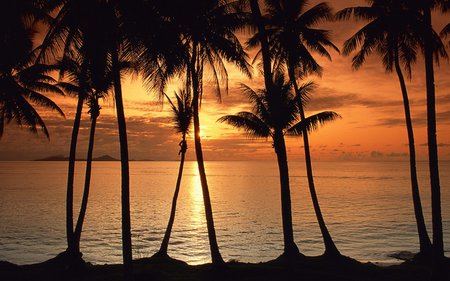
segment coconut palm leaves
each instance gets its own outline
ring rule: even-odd
[[[55,69],[49,65],[39,64],[34,65],[35,54],[32,50],[32,40],[35,32],[33,22],[37,11],[33,1],[13,0],[8,0],[0,11],[0,42],[1,46],[0,59],[0,139],[3,134],[5,125],[13,121],[18,125],[26,127],[33,133],[37,133],[39,127],[48,138],[49,136],[48,130],[43,120],[34,106],[37,106],[53,110],[64,116],[63,112],[54,102],[43,94],[49,92],[62,94],[61,90],[55,86],[56,81],[50,76],[50,72]]]
[[[61,90],[55,86],[56,82],[48,73],[54,68],[44,65],[32,65],[17,68],[8,73],[3,73],[0,77],[0,139],[3,134],[5,125],[13,121],[18,125],[26,127],[33,133],[37,133],[39,128],[49,139],[49,133],[44,121],[34,106],[46,108],[56,111],[59,115],[64,116],[62,110],[50,99],[43,94],[49,92],[63,94]]]
[[[285,134],[297,135],[306,131],[310,132],[318,127],[318,125],[334,120],[340,116],[333,112],[323,112],[301,120],[299,114],[299,97],[292,93],[292,88],[291,83],[285,83],[283,75],[278,75],[274,80],[274,93],[269,93],[265,90],[255,91],[244,85],[242,86],[244,95],[245,94],[253,106],[252,112],[240,112],[234,115],[229,115],[221,117],[218,121],[226,123],[233,126],[244,130],[250,138],[271,138],[277,156],[280,178],[282,213],[282,218],[284,242],[284,251],[283,256],[290,258],[297,256],[299,252],[294,240],[293,233],[289,178],[285,141],[284,138]],[[312,90],[313,84],[309,83],[301,86],[301,91],[304,101],[307,94]]]
[[[270,41],[272,46],[271,51],[273,55],[275,68],[286,66],[293,68],[298,75],[305,75],[311,73],[321,75],[323,70],[314,57],[314,53],[318,54],[331,60],[331,56],[326,48],[331,48],[338,52],[338,48],[331,42],[329,31],[315,28],[316,24],[332,19],[332,14],[331,9],[328,4],[323,2],[307,9],[308,1],[300,0],[291,1],[285,0],[281,1],[273,0],[266,0],[268,6],[267,17],[270,34]]]

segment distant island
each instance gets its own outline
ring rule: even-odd
[[[68,161],[69,158],[67,156],[59,155],[54,155],[56,156],[52,156],[34,160],[35,161]],[[102,156],[93,158],[93,161],[119,161],[119,159],[117,159],[109,155],[104,155]],[[78,161],[86,161],[86,159],[75,159]]]

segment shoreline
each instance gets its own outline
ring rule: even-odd
[[[190,280],[194,281],[209,280],[231,280],[235,281],[266,280],[290,280],[294,277],[306,281],[337,281],[341,280],[376,281],[424,281],[431,280],[431,265],[428,259],[419,258],[396,265],[380,265],[369,262],[363,263],[348,257],[301,256],[293,260],[287,260],[282,257],[268,262],[248,263],[233,261],[226,262],[226,268],[216,268],[210,263],[198,265],[189,265],[185,262],[167,257],[154,257],[138,259],[133,261],[134,275],[136,281],[143,280]],[[91,281],[122,280],[122,264],[113,264],[95,265],[81,260],[68,262],[64,255],[59,255],[54,258],[41,263],[26,265],[17,265],[4,261],[0,261],[0,276],[4,276],[6,280],[22,281],[35,280],[82,280]],[[444,266],[444,278],[450,278],[450,259],[446,258]]]

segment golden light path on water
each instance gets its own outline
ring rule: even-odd
[[[325,219],[338,247],[343,254],[362,261],[392,263],[397,261],[387,255],[401,251],[418,251],[418,242],[410,191],[410,181],[407,162],[314,162],[317,190]],[[278,258],[283,248],[280,209],[279,180],[276,162],[209,161],[205,163],[217,238],[221,254],[226,261],[259,262]],[[0,204],[0,259],[20,264],[42,262],[55,256],[66,249],[65,228],[65,193],[67,162],[0,162],[1,191]],[[159,248],[166,229],[179,167],[179,161],[151,161],[147,162],[131,162],[131,215],[133,243],[133,255],[135,259],[152,256]],[[120,189],[120,162],[94,162],[91,192],[81,244],[84,260],[97,264],[122,263]],[[193,264],[210,263],[210,253],[201,186],[196,162],[186,161],[168,253],[170,256]],[[295,241],[305,255],[320,255],[324,248],[312,206],[304,169],[304,163],[292,161],[290,165],[293,223]],[[442,161],[442,208],[446,256],[450,248],[450,162]],[[418,162],[419,179],[426,223],[431,227],[427,162]],[[85,165],[82,161],[76,165],[74,211],[77,216],[83,186]]]

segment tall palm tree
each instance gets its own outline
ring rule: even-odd
[[[340,20],[347,20],[352,15],[358,20],[370,21],[365,25],[344,43],[344,54],[348,55],[358,48],[358,52],[353,58],[353,69],[359,69],[365,61],[366,57],[375,51],[382,58],[382,62],[386,70],[391,72],[395,69],[398,77],[402,94],[407,132],[409,145],[410,167],[410,172],[413,203],[419,239],[420,249],[420,253],[426,255],[431,254],[431,242],[425,225],[418,184],[416,166],[416,158],[413,129],[408,94],[402,69],[402,65],[409,77],[411,77],[411,64],[416,61],[416,53],[420,43],[420,38],[414,25],[416,15],[407,9],[407,3],[403,1],[385,0],[372,0],[369,7],[356,7],[346,8],[340,11],[336,14],[336,18]]]
[[[283,256],[290,258],[297,256],[299,252],[294,240],[293,234],[289,177],[285,140],[285,134],[301,135],[305,130],[310,131],[315,128],[320,124],[334,120],[340,116],[333,112],[322,112],[301,120],[298,115],[298,96],[294,95],[291,90],[291,83],[285,83],[283,75],[278,75],[274,80],[274,85],[272,89],[274,93],[270,94],[265,90],[260,90],[256,92],[247,86],[243,85],[243,92],[249,99],[253,106],[252,112],[240,112],[235,115],[229,115],[221,117],[218,121],[226,123],[238,128],[245,130],[250,137],[257,138],[271,138],[277,157],[280,179],[283,233],[284,241],[284,251]],[[313,85],[309,83],[301,86],[299,89],[304,99],[311,90]]]
[[[63,77],[67,81],[60,81],[59,86],[68,94],[77,97],[77,103],[75,115],[73,123],[71,138],[69,152],[68,174],[66,198],[66,230],[67,248],[66,252],[70,255],[78,256],[81,257],[80,249],[76,242],[73,227],[73,191],[75,168],[76,151],[78,135],[81,122],[81,117],[83,108],[83,104],[91,89],[88,83],[88,75],[87,62],[83,60],[82,56],[72,52],[67,55],[57,63],[60,69],[61,80]]]
[[[173,125],[177,133],[181,133],[181,140],[179,144],[180,148],[179,154],[180,156],[180,162],[175,191],[173,197],[170,216],[164,237],[160,249],[156,255],[166,257],[171,233],[175,217],[177,201],[181,183],[183,171],[185,156],[187,148],[186,136],[189,134],[192,121],[192,117],[191,96],[188,89],[181,90],[179,94],[175,93],[176,100],[176,104],[174,104],[167,94],[166,97],[171,107],[173,116]]]
[[[90,74],[84,72],[87,68],[83,66],[83,62],[80,63],[75,60],[70,61],[74,67],[64,72],[67,73],[70,71],[70,77],[72,77],[72,81],[68,82],[61,82],[62,87],[73,93],[76,92],[78,99],[86,103],[89,109],[88,112],[90,116],[91,123],[86,162],[85,182],[80,210],[73,235],[75,252],[80,252],[80,242],[82,230],[88,202],[89,195],[91,174],[94,143],[97,120],[100,114],[101,107],[99,104],[99,99],[105,99],[112,86],[112,78],[110,69],[105,75],[103,81],[96,81],[97,84],[93,84],[93,80],[90,78]],[[79,127],[80,120],[76,120],[79,122],[73,127]],[[76,115],[81,117],[81,112],[77,112]],[[82,58],[78,55],[78,59]]]
[[[0,139],[4,131],[5,123],[9,123],[13,121],[20,126],[24,126],[34,133],[36,133],[40,127],[48,139],[49,135],[46,125],[34,106],[41,106],[56,111],[62,116],[64,115],[61,109],[50,99],[41,93],[50,92],[63,94],[61,90],[55,86],[56,81],[48,74],[55,69],[51,66],[42,64],[34,64],[35,54],[32,41],[35,33],[34,20],[36,12],[33,1],[13,0],[8,0],[6,4],[0,11],[0,45],[2,52],[0,52]]]
[[[122,189],[122,236],[124,267],[126,278],[131,279],[132,263],[131,232],[129,194],[129,177],[128,154],[126,127],[122,98],[121,77],[119,63],[120,52],[125,52],[129,49],[124,47],[124,37],[120,32],[116,1],[56,1],[57,5],[50,7],[56,9],[57,13],[44,40],[41,58],[45,58],[50,55],[54,56],[61,52],[64,57],[77,46],[84,51],[80,54],[88,68],[93,80],[100,79],[109,65],[112,72],[118,122],[121,158]],[[66,230],[68,238],[68,252],[76,252],[74,245],[73,214],[73,181],[69,181],[67,191],[67,217]],[[82,107],[82,101],[78,100],[78,108]]]
[[[87,104],[88,104],[91,123],[88,145],[87,155],[86,162],[85,179],[85,183],[83,193],[79,214],[74,232],[74,241],[76,249],[80,252],[80,243],[84,220],[87,209],[88,200],[89,196],[93,154],[95,135],[97,120],[100,114],[100,110],[99,99],[102,98],[104,93],[95,91],[88,97]]]
[[[125,278],[131,279],[132,274],[132,256],[129,187],[129,176],[128,149],[125,118],[122,94],[120,61],[124,58],[126,60],[137,60],[140,66],[147,85],[156,84],[162,88],[169,72],[174,72],[177,68],[167,63],[178,62],[179,54],[173,51],[175,46],[180,46],[178,34],[166,28],[168,22],[166,17],[161,15],[154,7],[158,1],[129,1],[115,0],[111,1],[71,0],[56,0],[49,3],[47,10],[51,13],[57,11],[54,19],[50,21],[51,25],[43,43],[44,47],[40,59],[50,58],[60,54],[65,55],[73,49],[74,45],[83,46],[83,59],[87,61],[93,80],[102,79],[105,69],[109,67],[112,72],[114,92],[118,123],[120,147],[122,184],[121,193],[122,219],[122,241]],[[73,222],[68,220],[67,234],[73,233]],[[73,189],[68,188],[68,199],[73,197]],[[73,213],[68,207],[68,212]],[[161,37],[160,33],[166,35]]]
[[[181,0],[175,1],[168,1],[172,7],[176,5],[177,9],[170,9],[174,23],[181,28],[182,39],[189,53],[186,58],[187,83],[192,90],[192,106],[194,126],[194,135],[195,149],[204,203],[212,261],[214,265],[223,265],[224,261],[220,253],[216,237],[211,203],[205,169],[200,133],[200,123],[199,112],[200,104],[203,93],[204,69],[209,69],[215,86],[215,92],[219,99],[222,91],[220,86],[225,84],[225,90],[228,90],[228,75],[224,60],[233,63],[246,74],[250,77],[249,66],[246,60],[246,54],[234,32],[245,25],[244,17],[239,13],[235,12],[236,3],[222,0],[211,0],[190,2]]]
[[[413,1],[417,6],[423,15],[424,36],[423,37],[423,49],[425,61],[426,83],[427,109],[427,129],[428,151],[431,191],[432,223],[433,233],[433,275],[433,280],[442,280],[442,264],[444,257],[444,251],[441,206],[441,197],[439,171],[438,158],[438,151],[436,127],[436,105],[435,96],[434,73],[434,60],[433,55],[436,51],[435,33],[432,24],[432,18],[431,9],[439,9],[443,12],[448,12],[450,8],[450,0],[427,0],[425,1]]]
[[[312,51],[331,60],[331,57],[326,48],[329,47],[339,52],[338,48],[330,41],[329,31],[313,27],[318,23],[331,19],[331,9],[327,3],[320,3],[306,10],[308,1],[302,0],[291,1],[285,0],[280,1],[276,0],[266,0],[267,12],[266,18],[268,23],[270,51],[274,59],[274,68],[286,68],[288,75],[298,99],[298,105],[301,121],[306,119],[300,91],[297,80],[308,74],[314,73],[320,75],[322,74],[322,68],[317,62],[313,56]],[[329,232],[323,217],[315,188],[309,143],[308,131],[305,130],[302,134],[303,137],[308,184],[315,212],[325,245],[325,255],[332,256],[339,256],[340,254]]]

